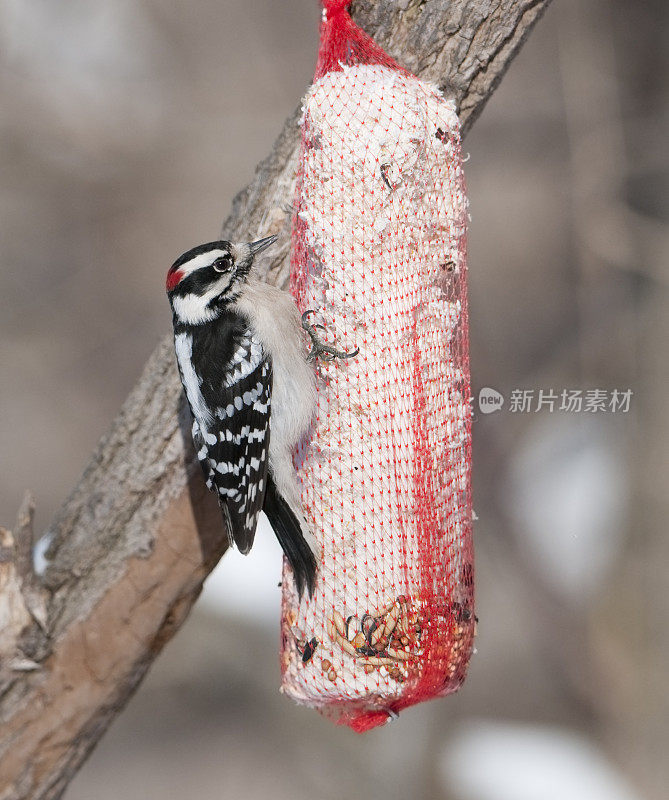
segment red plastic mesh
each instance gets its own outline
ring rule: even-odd
[[[453,103],[397,65],[351,20],[342,2],[325,4],[315,82],[305,98],[292,247],[291,288],[301,311],[312,310],[310,320],[328,343],[357,356],[318,362],[318,408],[310,437],[295,454],[305,516],[323,553],[314,597],[298,599],[289,573],[284,575],[282,617],[282,689],[299,702],[311,705],[360,732],[384,723],[405,706],[456,690],[464,679],[474,637],[469,375],[465,261],[467,206],[461,162],[459,126]]]

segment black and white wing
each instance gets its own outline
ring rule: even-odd
[[[271,365],[266,361],[259,369],[236,385],[234,392],[224,393],[221,400],[230,402],[216,410],[221,415],[209,429],[202,430],[196,420],[193,426],[193,438],[208,487],[217,493],[221,509],[228,514],[228,534],[243,554],[247,554],[252,547],[260,511],[263,507],[268,475],[269,419],[271,396]]]
[[[208,369],[201,383],[201,390],[208,412],[207,418],[190,404],[194,413],[193,438],[198,458],[203,469],[208,487],[217,493],[230,539],[242,553],[247,554],[252,546],[267,487],[272,377],[271,363],[261,347],[249,333],[237,331],[231,342],[233,350],[225,354],[227,362],[225,370]]]
[[[244,554],[249,552],[253,544],[260,511],[265,511],[292,569],[299,595],[307,587],[311,595],[313,591],[317,566],[314,556],[304,537],[298,517],[278,491],[269,471],[270,419],[272,384],[272,367],[271,360],[241,317],[229,314],[213,325],[175,334],[177,358],[182,380],[194,419],[192,435],[198,457],[209,489],[216,492],[230,541]]]

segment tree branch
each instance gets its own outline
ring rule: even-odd
[[[0,711],[4,730],[0,744],[0,800],[50,800],[59,797],[85,758],[138,685],[152,661],[183,622],[199,593],[204,580],[227,547],[215,498],[206,490],[190,444],[190,426],[174,361],[171,339],[166,338],[150,358],[141,378],[98,447],[88,468],[50,527],[49,564],[41,586],[35,578],[27,555],[32,538],[32,504],[28,499],[22,507],[14,535],[0,528]],[[353,18],[402,64],[456,98],[466,133],[549,0],[357,0],[352,7]],[[287,122],[270,155],[258,167],[253,182],[236,197],[223,229],[225,237],[237,241],[280,232],[281,244],[260,265],[271,283],[284,284],[289,268],[290,214],[299,144],[297,111]]]

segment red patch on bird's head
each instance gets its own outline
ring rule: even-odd
[[[173,290],[178,284],[184,276],[184,273],[177,269],[172,268],[168,273],[166,283],[166,291],[169,292]]]

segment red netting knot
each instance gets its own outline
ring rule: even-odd
[[[341,12],[345,11],[350,4],[352,0],[322,0],[322,4],[325,10],[327,19],[331,19]]]

